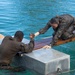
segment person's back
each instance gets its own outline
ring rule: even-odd
[[[27,53],[32,52],[34,48],[34,41],[32,35],[30,37],[31,39],[29,44],[27,44],[21,43],[23,36],[21,35],[22,33],[23,32],[19,31],[18,32],[17,31],[15,35],[13,39],[11,36],[6,36],[3,40],[0,46],[0,66],[6,65],[6,66],[11,64],[9,63],[11,63],[13,58],[19,51]]]
[[[21,47],[21,45],[20,47],[21,43],[16,41],[15,39],[9,36],[6,36],[3,40],[1,45],[0,46],[0,61],[1,63],[5,63],[9,64],[10,63],[12,59],[16,54],[17,53],[20,51]]]

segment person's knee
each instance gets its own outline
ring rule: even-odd
[[[69,38],[70,36],[70,34],[69,33],[65,33],[62,35],[62,39],[65,40]]]

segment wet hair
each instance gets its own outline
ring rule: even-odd
[[[21,31],[17,31],[14,36],[14,37],[18,39],[22,39],[24,35],[25,34]]]
[[[56,16],[54,19],[53,17],[50,21],[51,24],[58,24],[59,22],[58,18]]]

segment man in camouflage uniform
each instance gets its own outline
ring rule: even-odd
[[[44,34],[51,26],[55,32],[53,34],[53,38],[51,44],[50,42],[50,46],[46,45],[48,46],[44,46],[47,48],[51,48],[58,40],[58,39],[62,39],[65,40],[70,38],[74,36],[75,24],[74,26],[75,22],[74,24],[75,20],[74,17],[68,14],[64,14],[64,15],[57,16],[51,19],[44,28],[43,28],[38,32],[37,32],[33,35],[37,36],[41,34]]]

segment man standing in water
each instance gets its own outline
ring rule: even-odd
[[[32,52],[34,47],[34,38],[33,40],[34,36],[32,35],[30,35],[30,43],[28,44],[21,43],[22,40],[24,35],[22,31],[17,31],[14,36],[14,38],[10,36],[6,36],[3,40],[0,46],[0,69],[4,69],[13,70],[14,68],[15,67],[11,67],[10,64],[11,63],[14,56],[20,51],[26,53]]]
[[[74,37],[75,24],[75,20],[74,17],[73,17],[70,15],[67,14],[63,15],[57,16],[53,18],[48,22],[46,26],[39,31],[34,34],[36,36],[41,35],[39,34],[44,34],[51,26],[55,32],[53,34],[53,38],[51,43],[49,44],[51,45],[47,45],[43,47],[45,48],[49,48],[53,47],[53,46],[58,40],[59,39],[65,40],[70,38],[73,37]]]

